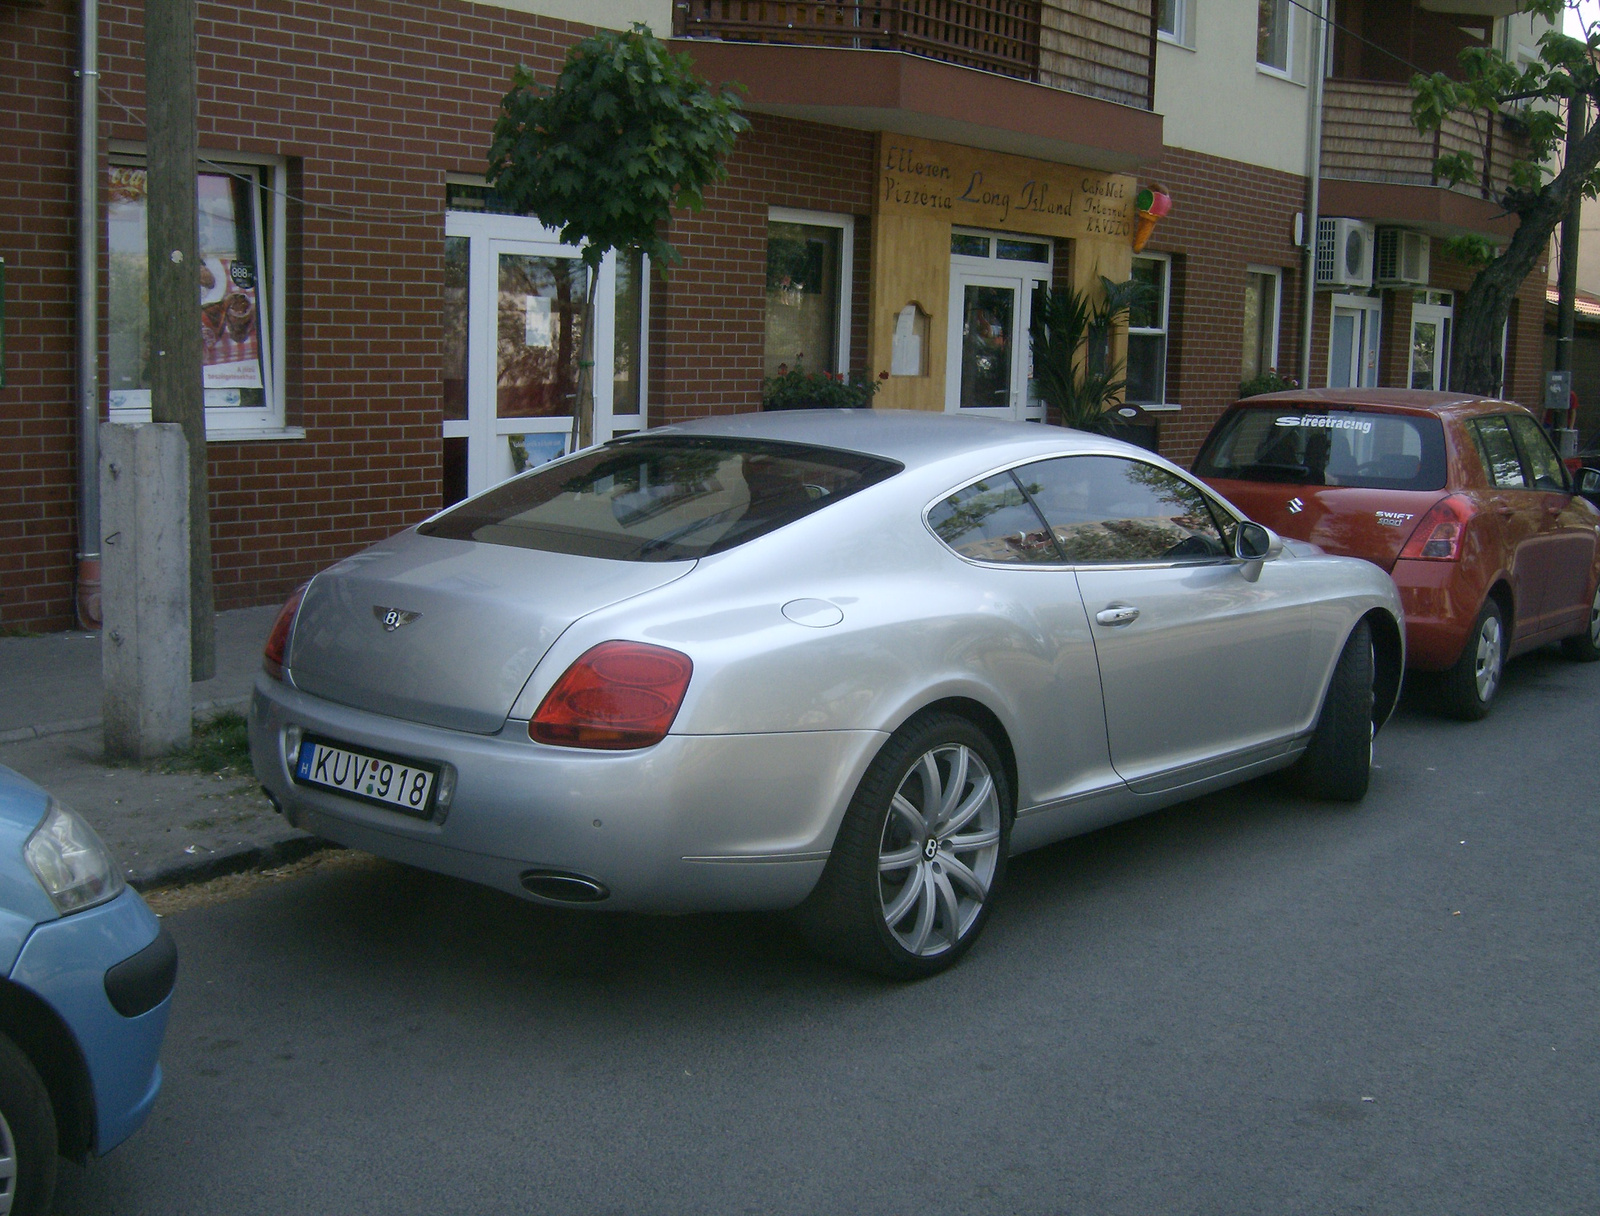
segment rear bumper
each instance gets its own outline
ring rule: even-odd
[[[1462,651],[1482,603],[1484,590],[1461,563],[1402,559],[1396,562],[1391,573],[1400,594],[1405,613],[1408,667],[1421,670],[1445,670],[1453,665]]]
[[[39,925],[30,935],[9,978],[46,1002],[73,1034],[86,1069],[94,1106],[94,1152],[104,1154],[132,1134],[146,1118],[160,1090],[162,1077],[158,1060],[170,1009],[176,954],[168,955],[171,940],[137,894],[130,889],[106,904]],[[113,1006],[115,1001],[135,1014],[128,1017]]]
[[[861,776],[887,736],[876,731],[826,731],[752,735],[669,736],[656,746],[632,752],[605,752],[544,746],[528,739],[525,723],[513,719],[497,736],[474,735],[418,724],[334,704],[263,677],[257,679],[250,715],[251,751],[256,774],[295,825],[328,839],[415,866],[475,881],[544,903],[524,888],[521,877],[531,869],[581,875],[602,884],[610,895],[589,907],[662,912],[790,907],[804,899],[819,878],[838,825]],[[425,821],[293,781],[283,755],[283,728],[290,723],[349,745],[456,767],[457,787],[446,815]]]

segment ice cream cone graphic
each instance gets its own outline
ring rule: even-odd
[[[1157,184],[1138,191],[1136,198],[1137,221],[1132,243],[1133,252],[1141,252],[1148,242],[1159,219],[1166,215],[1171,208],[1172,200]]]

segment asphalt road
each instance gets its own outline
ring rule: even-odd
[[[1496,716],[1476,726],[1440,721],[1410,703],[1380,737],[1373,792],[1357,809],[1299,803],[1268,782],[1215,796],[1021,858],[985,938],[954,973],[910,987],[866,979],[812,959],[766,917],[600,918],[548,912],[495,893],[381,863],[323,869],[233,901],[170,914],[183,965],[165,1056],[166,1088],[150,1123],[118,1152],[83,1169],[63,1166],[59,1213],[880,1213],[1555,1214],[1600,1210],[1600,797],[1600,671],[1541,654],[1513,665]]]

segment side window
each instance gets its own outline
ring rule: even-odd
[[[1473,425],[1491,484],[1499,488],[1528,488],[1528,483],[1505,416],[1493,416],[1475,419]]]
[[[957,553],[972,560],[1012,564],[1059,563],[1062,559],[1041,519],[1012,476],[1008,472],[973,484],[949,496],[930,511],[929,523],[941,540]]]
[[[1549,491],[1565,491],[1568,487],[1565,469],[1559,456],[1551,444],[1547,435],[1534,419],[1523,415],[1511,415],[1509,421],[1513,435],[1526,460],[1532,475],[1534,488]]]
[[[1041,461],[1018,470],[1018,475],[1050,525],[1054,538],[1069,563],[1083,565],[1215,560],[1229,556],[1228,544],[1205,494],[1191,483],[1151,464],[1117,457],[1079,456]]]

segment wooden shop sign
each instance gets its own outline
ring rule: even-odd
[[[1016,231],[1069,238],[1128,240],[1133,234],[1135,181],[1130,177],[884,132],[878,137],[879,163],[876,204],[880,214],[935,218],[957,225]]]

